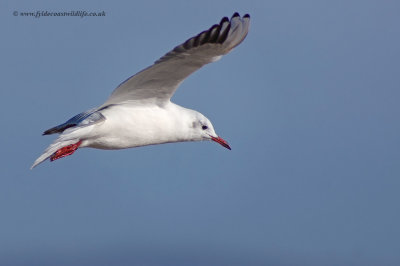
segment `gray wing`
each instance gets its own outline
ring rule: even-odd
[[[230,52],[231,50],[242,42],[248,33],[250,16],[247,14],[242,17],[237,12],[229,19],[225,16],[219,24],[215,24],[209,29],[188,40],[163,56],[152,65],[126,80],[117,87],[103,106],[111,104],[115,104],[133,101],[152,101],[160,103],[169,101],[175,91],[182,81],[192,73],[206,64],[219,60],[221,56]]]

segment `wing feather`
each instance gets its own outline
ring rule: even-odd
[[[169,100],[179,85],[186,77],[206,64],[216,61],[222,56],[230,52],[231,50],[242,42],[248,33],[250,16],[247,14],[242,17],[236,12],[230,20],[226,17],[222,18],[219,24],[214,25],[208,29],[189,39],[182,44],[177,46],[158,60],[152,65],[126,80],[117,87],[103,106],[111,104],[123,103],[133,101],[150,101],[162,103]]]

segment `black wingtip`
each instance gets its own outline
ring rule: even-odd
[[[221,25],[226,22],[230,22],[229,21],[228,17],[223,17],[220,22],[219,25]]]
[[[77,125],[76,123],[72,124],[74,123],[69,124],[65,123],[60,125],[49,129],[43,132],[42,135],[49,135],[57,133],[61,133],[65,130],[69,128]]]
[[[49,129],[43,132],[42,135],[44,136],[45,135],[49,135],[59,132],[54,128],[50,128],[52,129]]]
[[[246,14],[242,17],[245,18],[250,18],[250,15],[248,14]]]
[[[208,42],[211,43],[216,43],[217,40],[220,32],[221,27],[219,26],[221,25],[216,24],[214,25],[209,29],[210,33],[210,36]]]
[[[55,130],[55,128],[50,128],[52,129],[49,129],[43,132],[42,135],[44,136],[45,135],[49,135],[55,133],[56,133]]]
[[[237,12],[236,12],[232,15],[231,19],[235,17],[240,17],[239,13]]]

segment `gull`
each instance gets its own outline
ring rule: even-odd
[[[191,74],[205,65],[216,61],[229,52],[243,41],[249,30],[250,15],[246,14],[242,18],[236,11],[230,19],[224,17],[219,23],[189,39],[166,54],[149,67],[132,76],[120,84],[112,93],[105,103],[98,107],[76,115],[64,123],[47,130],[42,135],[60,133],[58,137],[33,164],[31,169],[49,158],[51,162],[72,154],[79,148],[87,147],[110,150],[136,147],[149,145],[178,142],[211,140],[230,150],[229,144],[222,138],[217,135],[209,119],[199,112],[172,103],[170,99],[183,80]]]

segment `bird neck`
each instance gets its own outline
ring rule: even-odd
[[[200,115],[197,111],[190,109],[171,103],[168,109],[174,119],[171,121],[173,130],[174,131],[172,135],[176,138],[175,142],[188,141],[193,141],[202,140],[196,135],[196,131],[194,130],[194,126],[193,122],[197,120],[196,118]]]

